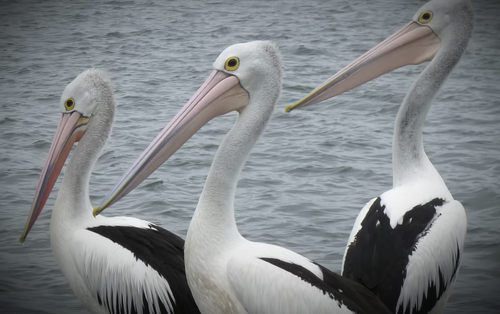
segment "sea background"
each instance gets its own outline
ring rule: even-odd
[[[24,244],[19,243],[37,183],[59,119],[59,100],[64,87],[83,70],[93,67],[105,70],[115,86],[118,108],[112,135],[92,174],[90,190],[92,203],[96,205],[149,143],[199,87],[211,71],[213,61],[223,49],[232,44],[254,40],[273,40],[282,50],[285,76],[282,95],[266,132],[255,147],[241,175],[236,194],[236,219],[240,232],[249,239],[285,246],[339,272],[346,243],[355,218],[366,202],[392,187],[391,142],[395,115],[408,89],[425,65],[409,66],[395,71],[325,103],[286,114],[283,108],[301,98],[339,69],[407,23],[424,1],[383,0],[379,1],[151,1],[0,1],[0,313],[86,313],[57,266],[50,247],[49,232],[50,215],[62,179],[61,175],[42,213]],[[425,150],[456,199],[463,203],[467,213],[468,228],[460,273],[445,313],[496,313],[500,307],[500,96],[500,2],[496,0],[473,1],[476,13],[476,26],[466,53],[438,95],[428,115],[424,132]],[[108,216],[131,216],[152,221],[184,237],[212,160],[222,138],[234,122],[236,113],[213,120],[188,141],[172,158],[134,191],[103,213]]]

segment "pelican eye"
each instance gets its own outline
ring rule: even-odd
[[[225,65],[225,69],[229,71],[233,71],[239,68],[239,63],[240,63],[238,58],[236,57],[231,57],[227,59]]]
[[[69,111],[73,109],[75,106],[75,102],[73,98],[70,98],[66,100],[64,106],[65,104],[65,109]]]
[[[421,23],[425,24],[431,21],[433,17],[433,13],[430,11],[425,11],[419,16],[418,21]]]

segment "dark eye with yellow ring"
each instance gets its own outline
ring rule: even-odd
[[[240,63],[238,58],[236,57],[231,57],[227,59],[225,65],[225,69],[229,71],[233,71],[239,68],[239,63]]]
[[[421,23],[425,24],[431,21],[433,17],[433,13],[430,11],[425,11],[419,16],[418,21]]]
[[[65,106],[66,110],[70,111],[71,110],[75,107],[75,102],[73,98],[70,98],[65,101]]]

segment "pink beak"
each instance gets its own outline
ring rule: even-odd
[[[308,95],[300,101],[293,105],[286,107],[286,112],[318,103],[325,100],[341,94],[365,83],[377,77],[403,66],[411,64],[418,64],[431,60],[435,56],[441,45],[441,41],[431,28],[411,21],[410,23],[364,54],[345,67],[314,90]]]
[[[32,204],[30,213],[27,220],[24,232],[20,239],[23,244],[27,236],[41,212],[49,196],[67,158],[75,142],[79,141],[85,133],[90,118],[83,117],[80,113],[75,111],[71,113],[63,113],[54,138],[38,184]]]
[[[235,110],[238,111],[244,108],[248,103],[249,98],[248,93],[240,86],[238,77],[220,71],[214,70],[204,83],[169,123],[151,143],[126,173],[93,211],[95,216],[130,192],[167,160],[171,156],[204,125],[213,118]]]

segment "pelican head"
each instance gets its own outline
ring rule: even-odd
[[[423,5],[415,14],[411,22],[338,72],[297,103],[286,107],[286,112],[318,103],[343,93],[393,70],[409,64],[418,64],[431,60],[441,51],[445,49],[454,49],[457,54],[463,52],[471,35],[474,21],[472,6],[468,0],[433,0]]]
[[[260,112],[272,110],[281,90],[281,57],[278,49],[273,43],[266,41],[256,41],[230,46],[221,53],[213,64],[213,71],[198,90],[154,140],[108,194],[94,210],[94,215],[98,214],[106,208],[126,195],[143,181],[172,155],[193,135],[204,125],[213,118],[234,111],[250,116]],[[268,102],[250,102],[250,95],[254,95],[257,90],[264,93],[268,90],[274,90],[275,99]]]
[[[48,198],[66,160],[74,144],[82,139],[92,122],[93,118],[101,110],[105,109],[104,104],[114,104],[111,83],[101,71],[94,69],[90,69],[77,76],[71,83],[67,85],[61,97],[60,104],[61,118],[48,154],[35,194],[24,232],[19,240],[24,243],[25,239],[41,212]],[[106,109],[114,111],[114,107]]]

